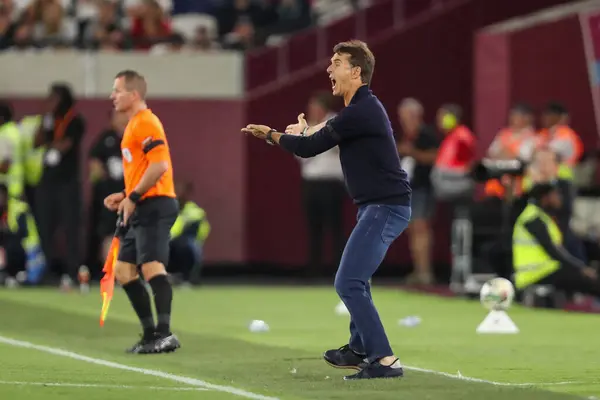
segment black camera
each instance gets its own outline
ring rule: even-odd
[[[483,159],[473,168],[473,173],[474,179],[478,182],[484,182],[491,179],[498,179],[505,175],[514,176],[519,176],[523,175],[526,167],[526,163],[518,159],[508,160],[501,160]]]

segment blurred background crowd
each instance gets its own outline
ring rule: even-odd
[[[368,4],[367,1],[349,0],[131,0],[1,0],[0,5],[0,50],[62,49],[73,47],[92,50],[127,51],[131,50],[157,52],[180,51],[199,52],[220,49],[246,50],[258,47],[268,42],[273,43],[316,23],[328,23],[343,17]]]
[[[212,262],[231,259],[272,275],[294,274],[307,283],[331,278],[344,246],[353,219],[336,148],[311,159],[296,159],[242,139],[235,151],[231,141],[220,147],[221,134],[234,135],[233,128],[252,121],[281,127],[303,110],[311,126],[327,120],[340,110],[340,100],[331,96],[322,64],[328,57],[326,45],[359,34],[378,36],[384,24],[391,33],[374,48],[378,60],[373,90],[382,97],[395,130],[398,152],[413,187],[413,217],[408,231],[385,262],[395,268],[391,274],[406,284],[425,290],[476,293],[484,280],[495,275],[511,278],[513,271],[513,225],[531,199],[530,190],[538,184],[552,183],[563,199],[554,216],[563,236],[562,248],[581,263],[593,280],[600,261],[600,221],[596,221],[600,175],[596,145],[598,129],[593,119],[594,80],[582,79],[583,87],[569,77],[572,88],[561,84],[561,62],[544,73],[554,85],[532,79],[525,86],[506,81],[494,87],[493,101],[478,103],[471,83],[479,76],[464,66],[476,59],[473,38],[478,28],[562,3],[600,7],[593,2],[557,1],[505,2],[495,12],[481,2],[386,0],[0,0],[0,61],[9,54],[43,50],[52,53],[93,50],[102,55],[123,52],[159,57],[171,52],[191,52],[196,58],[245,49],[246,85],[235,108],[219,111],[225,99],[214,98],[183,107],[188,100],[163,98],[148,101],[166,120],[167,136],[173,138],[181,215],[173,230],[170,272],[185,284],[200,282],[207,241]],[[70,84],[50,81],[32,105],[23,106],[20,96],[1,92],[0,115],[0,201],[4,213],[0,259],[6,285],[36,284],[57,276],[64,290],[98,277],[114,229],[115,217],[101,206],[103,197],[122,188],[120,140],[127,121],[102,105]],[[423,46],[429,39],[404,28],[403,18],[428,32],[448,34],[448,45]],[[461,7],[486,10],[469,14],[478,24],[459,30],[452,22],[465,12]],[[560,302],[549,285],[533,285],[532,298]],[[206,158],[222,175],[235,168],[240,181],[216,178],[200,164]],[[234,229],[236,214],[223,205],[242,196],[244,221]],[[263,236],[282,235],[283,241],[274,245]],[[443,59],[452,74],[441,70],[436,60]],[[204,152],[202,157],[186,152],[191,147]],[[58,245],[55,239],[61,228],[65,236]],[[584,56],[584,43],[572,47]],[[481,117],[484,106],[496,114]],[[307,68],[294,70],[295,59]],[[268,61],[256,65],[257,53]],[[556,45],[556,52],[568,51],[564,45]],[[165,79],[175,79],[168,71],[163,71]],[[311,56],[297,55],[300,47]],[[508,93],[500,100],[499,90]]]

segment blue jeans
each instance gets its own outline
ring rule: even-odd
[[[351,336],[349,343],[351,349],[360,354],[366,354],[369,363],[393,354],[388,339],[377,311],[372,300],[369,281],[383,260],[390,245],[408,226],[411,216],[411,210],[410,206],[382,205],[373,204],[359,207],[357,223],[346,244],[336,276],[334,285],[338,294],[346,306],[351,316],[350,331]]]

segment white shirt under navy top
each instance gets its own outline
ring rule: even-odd
[[[386,111],[382,104],[365,84],[359,88],[349,104],[336,116],[328,121],[324,127],[312,135],[308,136],[282,135],[279,143],[282,148],[303,158],[312,157],[339,145],[341,163],[347,190],[357,205],[376,204],[384,204],[409,206],[411,201],[411,191],[406,172],[402,170],[390,121]]]

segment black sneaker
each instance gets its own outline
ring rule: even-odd
[[[338,349],[334,349],[326,351],[323,356],[324,359],[327,363],[335,368],[346,369],[353,369],[360,370],[362,367],[368,365],[365,361],[366,356],[355,353],[348,345],[344,345]]]
[[[385,366],[381,364],[377,361],[370,363],[363,368],[356,374],[344,377],[344,380],[376,379],[379,378],[399,378],[403,377],[403,369],[398,359],[396,359],[394,363],[389,366]]]
[[[167,334],[161,334],[157,333],[154,342],[154,348],[156,353],[169,353],[174,351],[181,347],[181,345],[178,339],[175,335],[171,333]]]
[[[155,353],[155,338],[149,339],[142,337],[138,342],[131,347],[126,350],[127,353],[134,354],[148,354]]]

